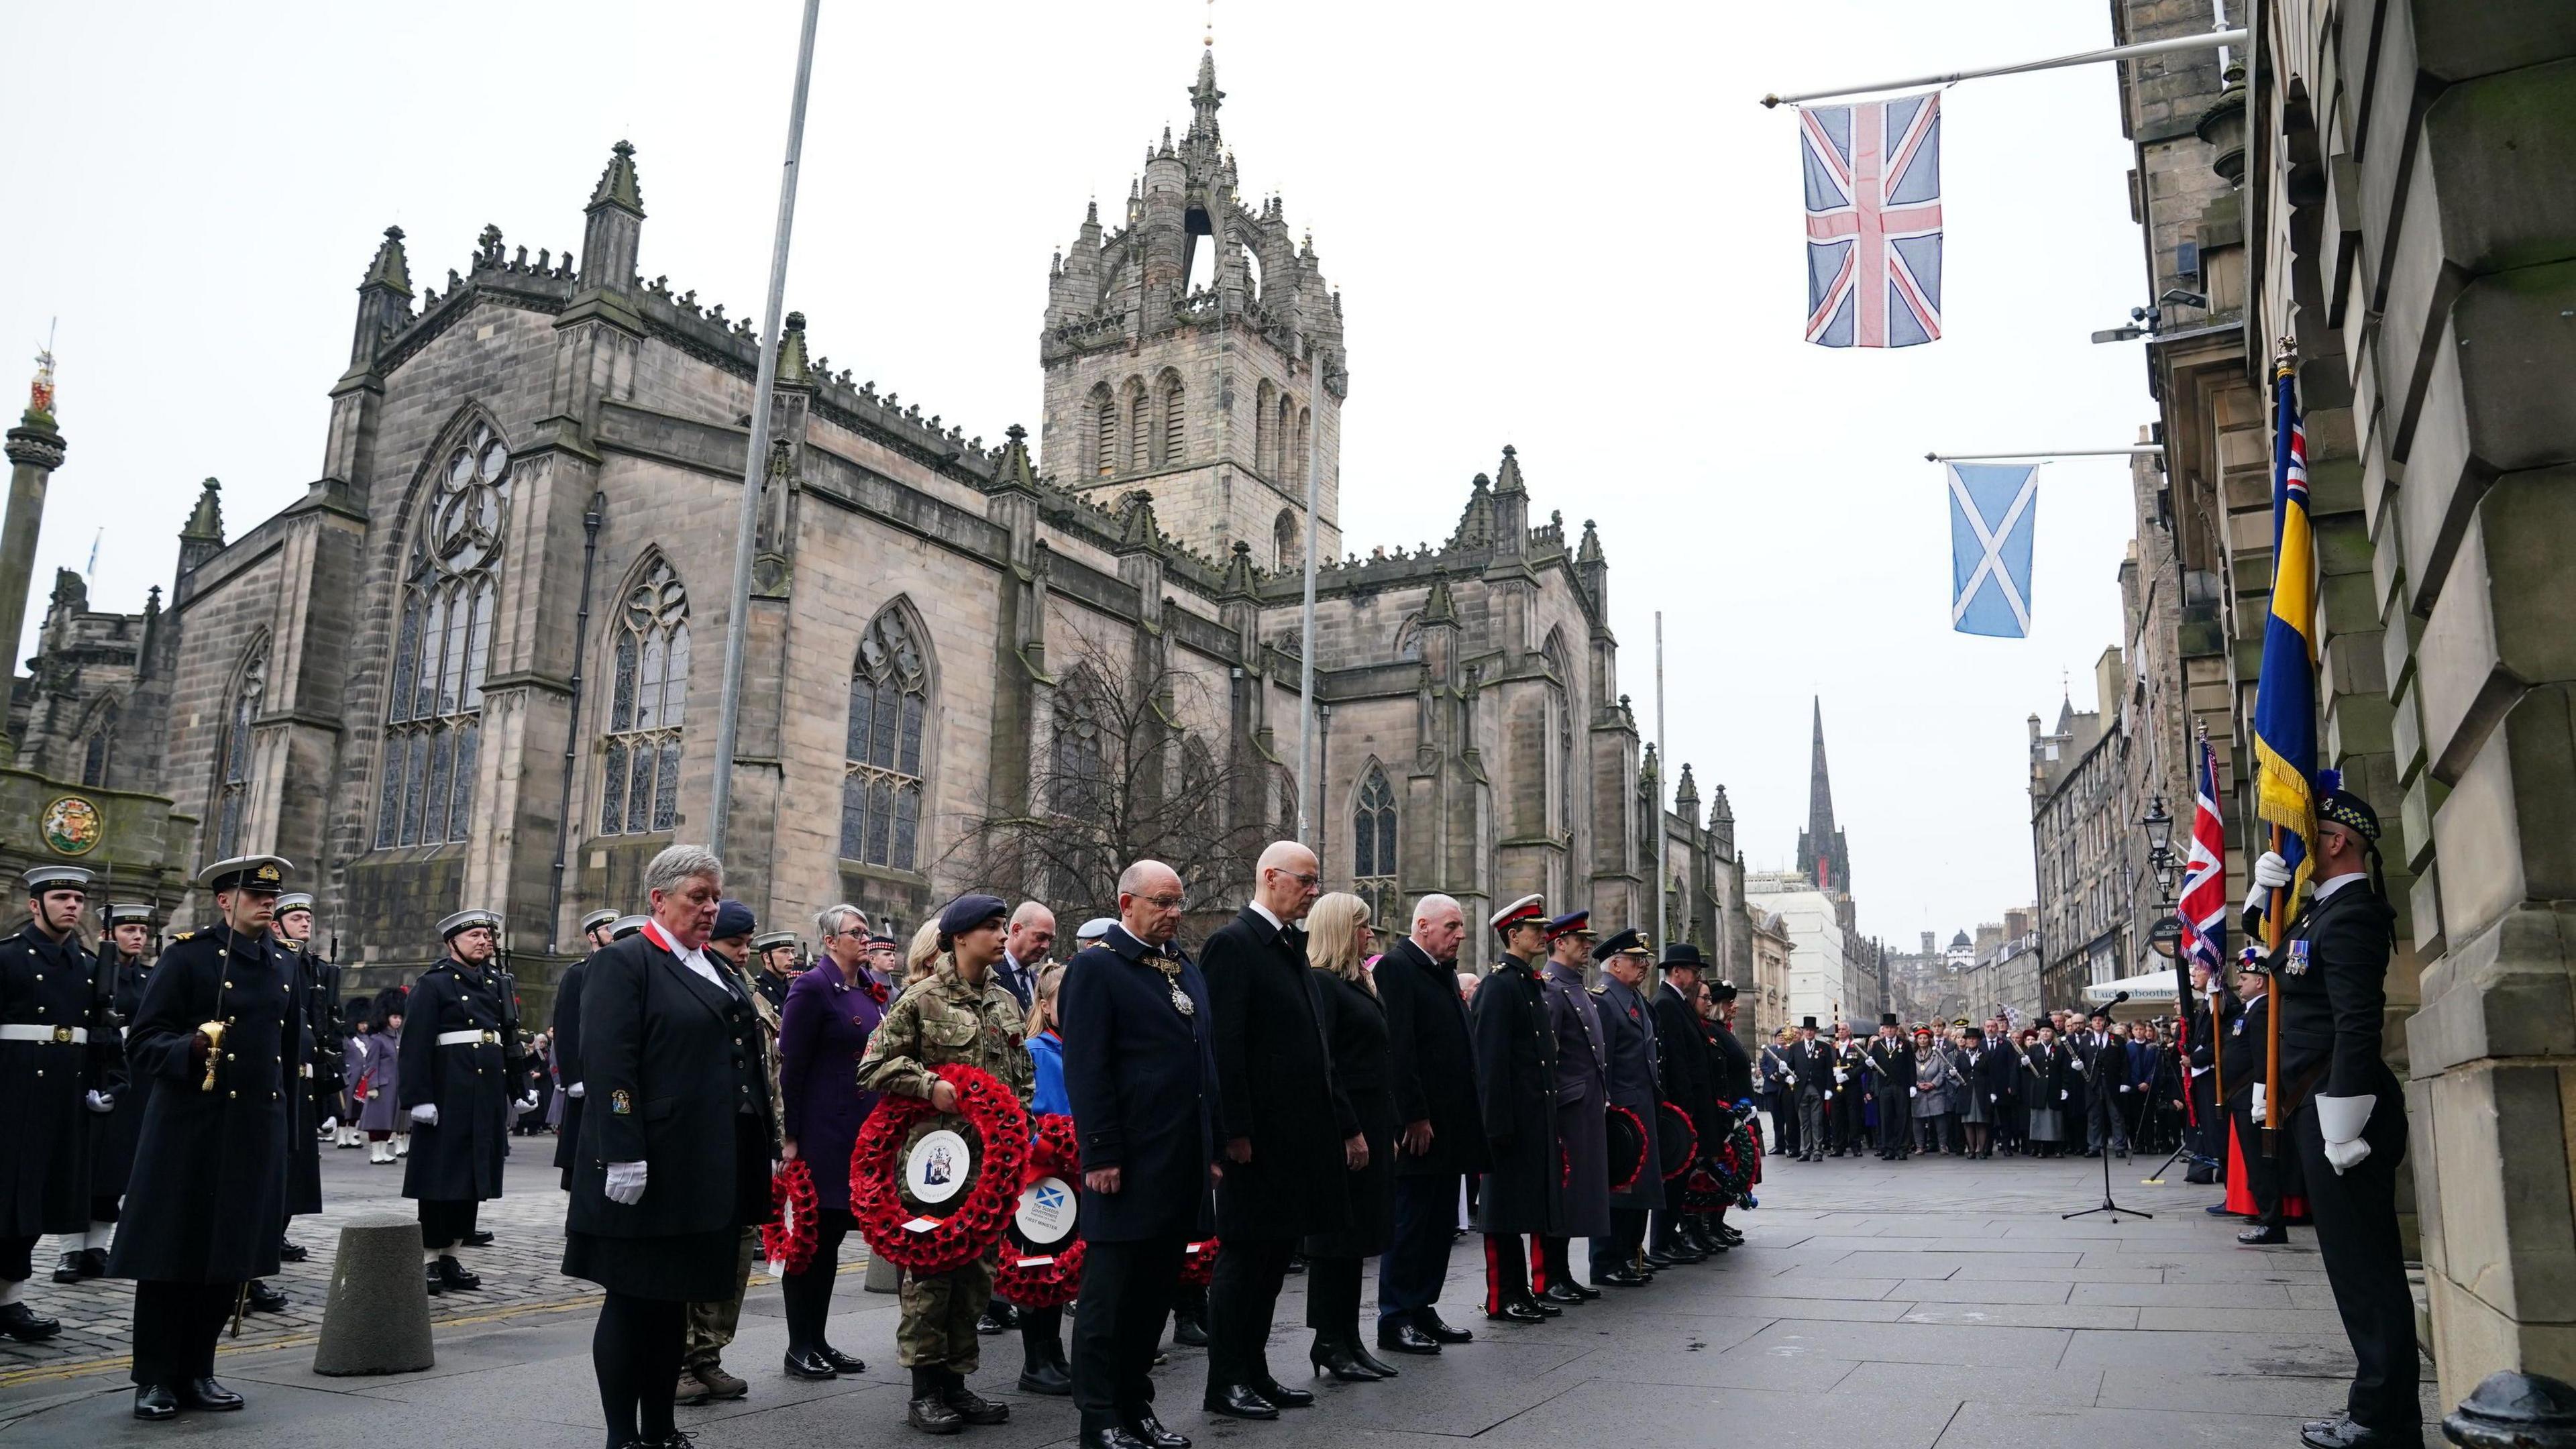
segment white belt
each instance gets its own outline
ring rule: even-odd
[[[85,1027],[9,1023],[0,1025],[0,1041],[50,1042],[60,1044],[86,1044],[90,1035]]]
[[[499,1044],[501,1035],[496,1031],[474,1030],[441,1032],[435,1039],[436,1046]]]
[[[314,1074],[313,1069],[310,1063],[302,1064],[300,1074],[303,1079],[311,1079]]]

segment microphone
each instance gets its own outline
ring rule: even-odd
[[[2130,992],[2122,991],[2117,993],[2111,1002],[2110,1006],[2116,1006],[2130,999]]]

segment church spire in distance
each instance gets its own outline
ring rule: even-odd
[[[1810,818],[1799,837],[1798,864],[1800,872],[1822,889],[1850,894],[1850,883],[1847,847],[1843,832],[1835,823],[1821,719],[1821,698],[1814,701],[1811,753]]]

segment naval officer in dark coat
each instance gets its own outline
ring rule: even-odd
[[[2366,801],[2333,788],[2318,802],[2311,903],[2292,923],[2270,961],[2281,1043],[2281,1082],[2270,1087],[2266,1114],[2290,1133],[2328,1279],[2358,1363],[2344,1416],[2305,1424],[2301,1438],[2318,1449],[2416,1445],[2422,1436],[2415,1324],[2396,1209],[2397,1178],[2407,1150],[2408,1126],[2402,1090],[2384,1058],[2385,980],[2393,942],[2394,913],[2380,890],[2375,870],[2379,821]],[[2285,861],[2267,852],[2254,871],[2257,900],[2291,879]]]
[[[591,953],[568,967],[557,983],[553,1021],[554,1067],[563,1102],[553,1163],[560,1170],[562,1186],[568,1191],[572,1185],[586,1091],[582,1076],[580,1015],[583,990],[590,961],[611,943],[613,926],[620,920],[618,911],[602,908],[583,915],[578,927]]]
[[[533,1093],[514,1104],[511,1085],[519,1080],[522,1052],[517,1011],[508,979],[492,965],[501,918],[489,910],[462,910],[439,923],[448,957],[422,974],[410,993],[399,1055],[399,1108],[408,1118],[414,1147],[408,1156],[403,1195],[418,1201],[429,1291],[479,1289],[480,1278],[464,1269],[453,1252],[474,1231],[478,1202],[501,1197],[509,1124],[515,1112],[533,1105]]]
[[[64,1252],[54,1272],[54,1281],[62,1284],[105,1276],[107,1255],[132,1170],[148,1079],[135,1079],[125,1065],[121,1036],[139,1012],[141,995],[153,964],[145,956],[152,946],[154,906],[148,902],[123,902],[110,905],[95,988],[108,997],[112,1018],[108,1029],[119,1036],[109,1087],[102,1090],[112,1110],[92,1117],[91,1207],[80,1246]]]
[[[266,930],[289,865],[277,856],[248,856],[209,865],[196,882],[213,893],[216,924],[178,936],[153,969],[124,1045],[131,1075],[152,1081],[122,1221],[108,1260],[108,1275],[135,1280],[132,1378],[138,1419],[165,1420],[185,1408],[232,1411],[244,1401],[211,1377],[216,1338],[249,1280],[276,1272],[286,1184],[288,1130],[302,1030],[293,963],[279,952]]]
[[[25,1343],[49,1338],[59,1330],[56,1320],[36,1316],[21,1297],[32,1272],[32,1248],[41,1234],[86,1232],[91,1221],[92,1118],[112,1110],[117,1046],[95,961],[76,933],[92,879],[87,869],[42,865],[26,872],[29,919],[17,934],[0,942],[0,1333]]]

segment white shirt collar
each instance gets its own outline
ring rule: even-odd
[[[674,939],[661,932],[657,924],[648,923],[645,928],[657,944],[664,946],[686,967],[720,989],[727,989],[724,977],[709,960],[702,948],[684,948]]]
[[[1249,908],[1260,916],[1276,930],[1285,931],[1285,923],[1276,914],[1257,900],[1249,902]]]
[[[2354,871],[2316,882],[2313,888],[2313,898],[2315,902],[2321,903],[2333,894],[2354,882],[2366,878],[2366,872]]]

